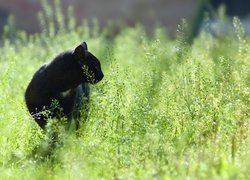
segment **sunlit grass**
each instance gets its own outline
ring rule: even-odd
[[[250,99],[250,55],[249,38],[245,37],[239,20],[234,20],[235,34],[217,38],[203,32],[195,41],[193,45],[187,45],[181,31],[177,39],[170,40],[161,28],[156,29],[154,36],[148,37],[144,31],[144,27],[125,28],[111,40],[106,38],[105,34],[108,30],[99,31],[97,27],[91,29],[86,25],[74,28],[74,21],[71,19],[71,28],[63,24],[59,18],[58,23],[66,28],[56,33],[53,21],[43,33],[34,35],[28,35],[24,32],[15,32],[15,41],[10,41],[7,32],[2,40],[2,46],[0,50],[0,149],[0,179],[95,179],[99,178],[144,179],[162,178],[233,179],[248,179],[250,166],[249,125]],[[87,121],[81,126],[79,139],[75,134],[62,131],[60,137],[64,144],[55,149],[52,157],[34,157],[30,155],[33,149],[44,141],[45,133],[37,126],[28,113],[24,101],[24,91],[37,68],[61,52],[74,47],[82,41],[86,41],[90,51],[98,57],[101,61],[105,77],[103,81],[91,87],[91,99],[89,115]]]

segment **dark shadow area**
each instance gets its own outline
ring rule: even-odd
[[[7,22],[8,16],[8,12],[0,8],[0,36],[2,34],[4,30],[4,26]]]
[[[193,39],[197,36],[202,28],[205,19],[209,20],[210,25],[217,22],[221,23],[218,16],[218,8],[223,7],[225,8],[225,15],[229,18],[235,17],[236,16],[243,20],[247,19],[250,14],[250,1],[248,0],[237,0],[239,1],[231,0],[202,0],[197,3],[197,8],[193,21],[191,28],[191,31],[188,40],[189,43],[192,43]],[[224,24],[220,24],[220,28],[225,29],[229,28]],[[249,23],[249,18],[246,22]]]

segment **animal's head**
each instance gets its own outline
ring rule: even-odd
[[[73,54],[74,57],[77,61],[81,67],[83,71],[84,75],[84,81],[93,84],[97,83],[103,79],[104,75],[101,69],[101,65],[99,60],[92,54],[88,51],[87,45],[86,42],[84,42],[78,46],[74,49]]]

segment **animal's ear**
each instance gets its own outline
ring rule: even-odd
[[[87,44],[88,43],[84,42],[81,44],[82,46],[85,50],[86,52],[88,50],[87,45]]]
[[[87,54],[87,46],[86,42],[83,42],[82,44],[78,46],[74,49],[73,54],[78,60],[84,60]]]

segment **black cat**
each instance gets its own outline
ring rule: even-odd
[[[25,92],[25,100],[30,113],[34,119],[42,129],[45,129],[48,119],[48,117],[55,118],[62,116],[66,116],[70,121],[73,117],[79,120],[80,110],[84,104],[88,102],[89,96],[89,83],[94,84],[102,80],[104,76],[99,60],[87,50],[87,44],[84,42],[72,51],[67,51],[62,53],[57,56],[50,62],[41,66],[34,75]],[[79,127],[79,123],[77,120],[77,128]]]

